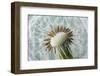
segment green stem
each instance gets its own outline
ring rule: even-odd
[[[61,59],[72,59],[74,57],[72,55],[70,46],[66,45],[67,46],[62,45],[64,46],[58,46],[57,49],[58,47],[59,57]]]

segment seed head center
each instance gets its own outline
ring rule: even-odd
[[[52,47],[55,47],[61,45],[65,42],[67,35],[66,33],[62,32],[58,32],[55,36],[51,38],[50,43]]]

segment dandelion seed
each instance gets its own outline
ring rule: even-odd
[[[71,44],[73,41],[73,32],[71,31],[72,30],[63,26],[56,26],[58,27],[54,27],[51,31],[47,33],[48,38],[46,39],[44,39],[44,45],[46,48],[47,49],[50,51],[55,51],[55,53],[57,53],[56,51],[58,51],[58,54],[59,58],[62,59],[69,59],[73,58],[71,51],[71,49],[69,45],[71,45]],[[53,49],[55,50],[52,50]],[[57,49],[59,50],[56,50]]]

